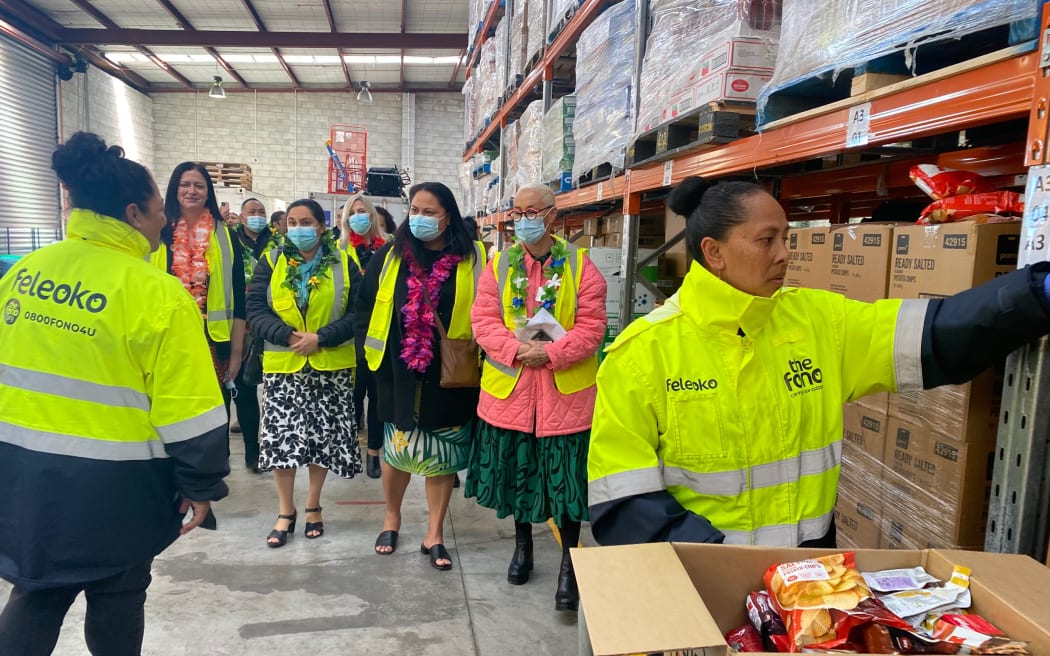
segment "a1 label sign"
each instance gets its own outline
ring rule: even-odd
[[[869,144],[871,113],[871,102],[855,106],[850,110],[847,128],[846,147],[849,148],[863,146]]]
[[[1027,265],[1050,260],[1050,225],[1048,225],[1048,214],[1050,214],[1050,166],[1036,166],[1029,169],[1027,180],[1022,228],[1022,241],[1021,250],[1018,260],[1018,267],[1022,268]]]

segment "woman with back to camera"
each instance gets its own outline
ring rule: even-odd
[[[383,528],[375,544],[376,554],[387,555],[395,551],[401,526],[401,504],[412,474],[425,476],[430,525],[420,548],[436,569],[449,570],[453,564],[443,541],[443,525],[453,487],[455,473],[467,467],[479,391],[478,387],[441,388],[441,359],[438,321],[451,339],[471,339],[470,312],[485,259],[483,248],[468,232],[452,192],[442,183],[426,182],[410,188],[410,217],[399,228],[392,242],[375,254],[367,268],[357,303],[357,339],[362,340],[368,366],[376,375],[378,416],[385,422],[382,477],[387,507]]]
[[[349,199],[339,220],[343,228],[339,244],[364,271],[375,254],[392,238],[384,228],[384,220],[373,204],[362,194],[357,194]],[[374,373],[368,368],[365,357],[363,340],[358,340],[356,376],[354,383],[353,401],[356,421],[359,427],[365,419],[365,397],[368,397],[366,473],[370,478],[381,478],[381,469],[379,451],[383,445],[383,422],[379,419],[376,404],[376,386]]]
[[[211,503],[227,495],[227,418],[202,330],[199,310],[177,281],[147,263],[166,224],[162,199],[150,173],[116,146],[109,147],[95,134],[78,132],[52,154],[52,165],[73,203],[65,240],[23,256],[0,281],[0,306],[6,311],[0,325],[0,500],[0,576],[14,585],[0,619],[0,653],[24,656],[48,655],[54,650],[66,612],[82,591],[87,599],[84,637],[92,655],[139,655],[144,633],[144,608],[153,558],[209,516]],[[193,518],[183,526],[183,516],[192,506]]]
[[[205,323],[205,330],[228,412],[231,399],[231,391],[241,364],[246,325],[244,265],[242,247],[222,218],[209,174],[202,165],[192,162],[183,162],[176,167],[169,180],[165,201],[165,212],[168,222],[161,236],[161,246],[151,257],[151,261],[158,267],[177,277],[197,303]]]
[[[1050,331],[1049,264],[1041,263],[1003,276],[971,290],[943,299],[856,301],[822,290],[782,288],[788,260],[786,215],[779,203],[759,186],[745,182],[711,183],[689,177],[668,197],[669,208],[687,218],[686,241],[692,264],[681,289],[657,310],[631,324],[612,345],[598,375],[598,391],[589,457],[589,498],[592,533],[601,544],[679,541],[784,546],[835,547],[834,514],[841,454],[842,404],[876,392],[917,390],[965,382],[1012,351]]]

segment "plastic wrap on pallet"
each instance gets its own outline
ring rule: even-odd
[[[773,76],[758,98],[759,124],[767,122],[764,111],[770,96],[778,91],[817,76],[835,75],[883,56],[903,51],[907,52],[924,43],[956,38],[986,29],[1033,18],[1037,10],[1037,3],[1030,0],[899,0],[889,3],[866,0],[826,0],[822,2],[807,0],[784,0],[780,50]]]
[[[509,36],[510,28],[508,19],[505,15],[498,23],[496,29],[495,36],[492,40],[495,45],[495,77],[496,87],[495,92],[498,97],[507,89],[507,82],[509,50]]]
[[[599,16],[581,33],[577,45],[577,110],[573,128],[576,149],[573,176],[577,178],[597,166],[608,162],[617,168],[623,168],[627,143],[633,131],[632,82],[635,66],[634,34],[635,30],[635,0],[626,0],[612,6]]]
[[[518,157],[517,173],[514,182],[514,192],[524,184],[542,182],[541,168],[542,162],[543,134],[543,100],[538,100],[529,104],[519,121],[519,129],[517,153]],[[513,197],[510,195],[507,200]]]
[[[478,64],[477,79],[477,104],[476,127],[480,131],[493,116],[498,106],[498,101],[501,90],[498,86],[497,71],[502,68],[502,62],[497,59],[497,45],[495,39],[488,39],[483,45]]]
[[[503,158],[506,175],[503,186],[503,195],[499,200],[504,203],[509,202],[516,190],[517,172],[520,164],[519,151],[519,141],[521,118],[519,120],[508,124],[503,132],[502,141],[504,145]]]
[[[543,118],[542,134],[541,173],[541,180],[546,183],[560,180],[562,172],[572,170],[575,152],[575,143],[573,137],[573,123],[576,113],[576,95],[568,95],[557,100],[551,107]]]
[[[477,113],[478,108],[477,86],[476,79],[473,76],[465,81],[462,89],[462,93],[464,98],[464,142],[468,145],[472,143],[478,132]]]
[[[554,36],[559,28],[565,23],[574,11],[581,4],[582,0],[551,0],[547,20],[547,29],[546,31],[549,36]]]
[[[478,33],[483,23],[488,10],[492,2],[497,0],[470,0],[468,6],[468,44],[474,44]]]
[[[527,36],[527,14],[528,0],[513,0],[513,14],[510,26],[509,43],[509,75],[508,84],[513,81],[515,76],[523,76],[526,60]]]
[[[546,25],[546,0],[527,0],[527,28],[526,63],[531,61],[540,51],[541,47],[545,41],[547,32]]]
[[[464,216],[472,216],[476,214],[475,190],[473,182],[473,163],[470,161],[460,163],[458,173],[458,179],[460,190],[460,203]]]

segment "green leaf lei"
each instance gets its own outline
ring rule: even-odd
[[[515,323],[520,328],[528,322],[528,312],[526,300],[528,281],[525,265],[525,249],[523,243],[517,239],[506,254],[510,259],[510,279],[512,302],[512,313]],[[559,239],[554,239],[550,255],[545,263],[543,271],[546,282],[538,291],[536,299],[542,307],[553,313],[559,289],[562,283],[568,251],[566,243]]]
[[[332,264],[339,259],[339,250],[330,230],[325,230],[322,234],[319,248],[323,248],[323,254],[315,274],[308,280],[307,289],[312,292],[319,286],[322,278],[326,275]],[[282,286],[298,293],[299,267],[303,262],[301,254],[291,241],[286,239],[282,245],[282,250],[288,263],[287,274]]]

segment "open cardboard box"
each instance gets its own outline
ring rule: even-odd
[[[762,576],[770,565],[843,551],[823,549],[796,549],[677,543],[662,543],[625,546],[573,549],[572,556],[581,598],[581,655],[612,656],[655,654],[682,656],[718,656],[731,653],[723,634],[747,622],[744,603],[748,592],[763,589]],[[1050,569],[1030,558],[1022,555],[935,550],[856,550],[856,563],[861,572],[922,565],[930,574],[948,581],[956,564],[971,568],[972,611],[984,617],[1013,639],[1027,642],[1032,656],[1050,656]]]

